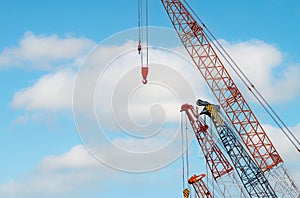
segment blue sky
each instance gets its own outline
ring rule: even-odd
[[[181,161],[177,160],[162,169],[145,173],[134,173],[120,172],[103,165],[90,156],[85,149],[75,127],[72,110],[72,98],[73,80],[82,60],[94,46],[116,33],[137,27],[137,1],[20,1],[14,0],[1,3],[0,11],[1,37],[0,48],[0,104],[2,108],[0,115],[1,148],[0,153],[1,159],[0,196],[5,197],[117,197],[121,195],[128,197],[155,197],[180,197],[182,188]],[[299,85],[300,81],[300,43],[299,39],[300,3],[295,0],[281,1],[275,0],[251,1],[201,1],[191,0],[188,1],[198,15],[235,58],[244,65],[244,70],[268,99],[287,124],[300,138],[300,89]],[[270,136],[283,156],[287,167],[300,185],[299,162],[294,156],[299,155],[288,143],[282,145],[280,137],[284,136],[253,101],[249,99],[263,124],[270,132]],[[172,27],[160,1],[152,0],[149,3],[149,22],[150,26]],[[191,173],[206,172],[205,165],[195,141],[190,148]],[[200,90],[207,89],[201,86]],[[140,119],[141,124],[146,122]]]

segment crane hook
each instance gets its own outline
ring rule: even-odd
[[[147,79],[142,79],[142,83],[144,84],[148,84],[146,83],[148,82]]]
[[[142,71],[141,69],[142,74],[142,78],[143,78],[142,82],[143,84],[147,84],[148,80],[147,82],[148,68],[149,67],[143,67],[142,65]]]

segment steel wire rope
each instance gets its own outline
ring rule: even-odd
[[[271,106],[256,88],[253,84],[241,69],[224,48],[204,23],[198,16],[187,2],[186,0],[183,0],[184,2],[206,30],[209,34],[209,35],[204,31],[203,31],[206,36],[209,40],[210,42],[217,50],[233,70],[238,77],[244,84],[252,94],[259,103],[272,119],[275,123],[281,130],[293,145],[300,153],[300,148],[296,145],[295,140],[300,146],[300,143],[296,136],[294,135],[279,116]],[[258,96],[253,92],[251,88],[250,89],[251,86],[254,90],[258,95]],[[294,139],[294,140],[288,135],[289,133]],[[247,83],[247,81],[250,85],[250,87]],[[284,127],[281,126],[282,123]],[[229,60],[227,58],[228,56]],[[213,39],[210,38],[212,37]],[[287,130],[288,132],[285,131]]]
[[[180,126],[181,130],[181,149],[182,155],[181,153],[182,167],[182,177],[183,191],[185,188],[185,164],[184,149],[184,131],[183,126],[184,128],[183,123],[183,113],[181,112]]]
[[[148,0],[146,0],[146,65],[148,68],[149,62],[149,39],[148,24],[149,13],[148,10]]]
[[[138,0],[138,19],[139,17],[138,21],[139,25],[138,23],[139,27],[139,41],[142,46],[143,44],[143,19],[142,21],[143,13],[142,9],[143,7],[142,0]],[[140,57],[141,67],[143,67],[143,47],[141,47]]]

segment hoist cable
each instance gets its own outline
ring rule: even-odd
[[[149,15],[148,10],[148,0],[146,0],[146,65],[148,68],[149,58],[149,42],[148,37],[149,39],[148,35],[149,37],[148,32],[148,20],[149,16],[147,15]]]
[[[215,41],[225,54],[225,56],[221,51],[208,36],[207,36],[211,42],[218,51],[226,61],[236,74],[239,78],[246,86],[248,89],[259,103],[272,119],[275,123],[299,152],[299,148],[294,141],[295,140],[300,146],[300,142],[298,140],[286,125],[275,111],[271,106],[256,88],[253,84],[237,64],[230,56],[228,53],[221,44],[217,40],[208,29],[206,26],[204,26],[209,33],[213,38]],[[234,66],[230,63],[226,57],[227,56],[234,65]],[[251,86],[255,90],[256,94],[252,91]],[[246,82],[246,80],[250,84],[250,88]],[[289,134],[290,134],[294,139],[293,141]],[[237,67],[238,71],[236,71],[235,67]],[[289,133],[288,133],[284,130],[286,129]],[[245,78],[243,80],[242,76],[243,77]],[[284,127],[281,126],[283,125]]]
[[[296,142],[300,145],[300,142],[299,141],[295,136],[286,125],[279,116],[269,104],[262,96],[258,90],[253,86],[254,89],[259,95],[267,105],[269,108],[281,123],[286,129],[287,131],[288,129],[289,134],[294,138]],[[299,147],[296,147],[298,150],[300,153]]]
[[[143,10],[142,12],[143,5],[142,0],[138,0],[139,6],[138,4],[139,8],[139,26],[140,24],[139,29],[139,43],[140,41],[142,46],[143,43],[143,19],[142,21],[143,14]],[[143,68],[143,51],[141,47],[140,57],[141,59],[141,65]]]
[[[259,98],[257,98],[257,95],[253,93],[254,97],[256,98],[260,104],[271,117],[273,120],[277,125],[278,126],[280,127],[282,131],[289,140],[298,151],[299,151],[299,149],[297,145],[296,144],[287,133],[286,131],[281,128],[279,123],[278,122],[273,116],[270,112],[269,109],[266,108],[265,104],[262,103],[260,99],[259,101]],[[298,140],[296,139],[295,139],[298,143],[299,144]]]
[[[186,146],[185,144],[186,150],[186,167],[187,165],[186,170],[187,178],[189,178],[189,150],[188,146],[189,148],[188,141],[188,129],[187,125],[188,127],[187,122],[188,122],[187,120],[187,116],[185,116],[186,120],[185,118],[185,134]]]
[[[205,29],[209,34],[208,36],[208,34],[204,32],[206,36],[209,40],[211,43],[217,50],[233,70],[235,73],[248,89],[259,103],[269,115],[275,123],[281,130],[298,151],[300,152],[300,148],[296,145],[295,140],[300,146],[300,143],[296,136],[294,135],[286,125],[275,111],[271,106],[256,88],[253,84],[237,64],[231,57],[228,53],[220,43],[206,26],[203,22],[197,15],[188,3],[184,0],[184,2],[199,21]],[[258,96],[253,92],[251,88],[255,89],[254,90],[258,95]],[[211,35],[213,39],[210,38]]]
[[[138,38],[140,42],[141,39],[141,0],[138,0],[138,29],[139,33]]]
[[[183,113],[181,113],[181,119],[180,123],[181,131],[181,152],[182,168],[182,177],[183,191],[185,188],[185,165],[184,150],[184,136],[183,121]]]
[[[281,130],[298,151],[300,151],[298,146],[296,145],[295,140],[300,146],[300,142],[298,140],[285,124],[279,116],[274,110],[271,106],[250,81],[243,72],[229,55],[228,53],[223,47],[210,32],[209,32],[212,36],[215,41],[219,46],[225,54],[225,56],[221,51],[208,36],[207,36],[211,42],[218,51],[226,61],[233,70],[235,73],[244,84],[259,103],[268,114],[275,123]],[[227,56],[234,65],[234,66],[230,63],[226,57]],[[251,86],[255,90],[256,94],[252,91]],[[246,82],[246,81],[250,84],[250,88]],[[290,134],[294,139],[294,140],[289,136]],[[239,71],[236,71],[235,67],[236,67]],[[284,127],[281,126],[283,125]],[[288,132],[285,131],[287,130]]]

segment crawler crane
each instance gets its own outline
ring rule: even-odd
[[[234,132],[223,119],[218,112],[220,106],[213,105],[201,100],[197,100],[197,105],[204,106],[203,111],[199,114],[204,114],[209,116],[216,129],[225,149],[231,160],[242,182],[250,197],[277,197],[273,189],[264,175],[257,165],[248,153],[239,140],[240,139],[235,136]]]
[[[181,111],[186,113],[202,151],[206,160],[207,165],[216,184],[221,192],[220,192],[224,198],[234,198],[246,197],[249,195],[245,192],[243,184],[241,185],[235,173],[234,169],[229,162],[211,135],[208,130],[208,126],[205,124],[204,120],[199,117],[193,106],[189,104],[185,104],[181,106]]]
[[[300,191],[293,178],[289,173],[284,164],[283,160],[269,138],[240,91],[233,80],[216,52],[217,50],[229,64],[247,86],[249,90],[259,101],[259,102],[275,121],[278,126],[283,125],[287,129],[281,128],[292,144],[300,151],[299,146],[299,142],[282,121],[245,75],[238,67],[221,45],[215,40],[217,44],[213,42],[209,35],[212,35],[203,22],[199,18],[197,22],[194,17],[190,12],[185,5],[191,10],[187,3],[183,4],[180,0],[161,0],[162,3],[183,45],[194,63],[207,83],[213,94],[218,101],[232,125],[255,162],[269,182],[279,197],[300,197]]]
[[[245,85],[250,92],[258,101],[275,122],[282,130],[292,144],[300,151],[299,147],[300,143],[283,122],[268,103],[257,90],[256,88],[211,33],[203,22],[197,16],[185,0],[160,0],[169,17],[180,40],[212,92],[233,128],[227,125],[228,130],[217,130],[220,136],[220,131],[228,133],[230,138],[226,141],[234,142],[240,151],[230,154],[231,159],[238,158],[239,160],[246,159],[252,162],[245,167],[239,167],[238,171],[242,181],[250,196],[287,197],[300,197],[300,191],[293,178],[289,173],[281,157],[244,97],[233,80],[219,57],[220,55],[233,70]],[[139,38],[138,52],[141,54],[141,59],[143,83],[147,84],[148,66],[148,31],[146,30],[146,65],[143,64],[141,41]],[[253,175],[255,171],[259,176],[254,186],[251,177],[244,176],[243,169],[251,170]],[[148,27],[148,14],[146,9],[146,28]],[[256,184],[262,185],[260,190],[256,189]],[[143,7],[139,3],[139,11]],[[232,164],[239,164],[235,160]],[[262,194],[265,189],[265,195]],[[247,157],[246,153],[250,153]]]

